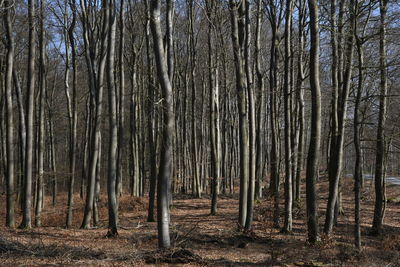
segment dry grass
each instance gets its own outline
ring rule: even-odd
[[[106,238],[107,214],[106,196],[102,196],[100,207],[100,225],[97,229],[85,230],[79,229],[83,214],[83,201],[75,196],[74,229],[64,229],[66,195],[59,196],[57,206],[52,207],[48,197],[43,218],[43,227],[29,230],[11,229],[4,228],[5,209],[3,205],[0,214],[0,266],[20,265],[33,266],[53,265],[76,266],[141,266],[146,265],[161,266],[165,265],[178,266],[400,266],[400,203],[390,200],[386,213],[384,231],[380,237],[367,236],[373,212],[373,187],[368,182],[363,191],[362,216],[363,251],[359,252],[353,248],[353,203],[352,180],[346,180],[343,186],[343,196],[345,215],[340,217],[333,236],[329,238],[323,236],[321,242],[312,246],[306,243],[305,204],[301,202],[294,210],[293,234],[289,235],[282,234],[272,227],[272,200],[264,200],[257,202],[253,231],[245,234],[237,230],[238,198],[220,197],[218,204],[218,215],[209,217],[209,198],[195,199],[180,197],[175,200],[172,212],[171,234],[173,249],[166,251],[157,251],[157,240],[156,223],[146,222],[147,199],[123,196],[120,205],[120,235],[116,238]],[[327,183],[323,177],[319,184],[319,206],[320,224],[323,223],[327,194]],[[388,187],[388,197],[395,200],[399,195],[400,187]],[[1,203],[5,203],[4,196],[0,196]],[[18,211],[17,222],[21,219]]]

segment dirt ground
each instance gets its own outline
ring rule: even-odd
[[[175,196],[171,219],[171,238],[173,242],[173,250],[166,252],[157,251],[157,241],[156,222],[146,222],[147,199],[123,196],[120,206],[120,225],[119,236],[115,238],[106,238],[107,228],[107,215],[106,196],[102,198],[100,211],[101,217],[101,224],[99,228],[90,230],[79,229],[82,218],[83,202],[77,194],[73,229],[64,229],[66,196],[59,196],[57,206],[52,207],[48,198],[43,215],[43,227],[29,230],[11,229],[5,228],[5,195],[0,196],[1,209],[0,214],[0,266],[146,266],[231,266],[400,266],[400,187],[387,187],[388,204],[386,211],[384,231],[381,236],[375,237],[367,235],[372,220],[374,193],[371,181],[367,182],[363,190],[362,211],[362,238],[363,250],[358,253],[353,247],[353,181],[347,177],[343,185],[343,197],[345,214],[341,216],[331,238],[322,237],[322,241],[312,246],[306,243],[305,205],[303,200],[294,210],[293,234],[287,235],[279,233],[279,229],[272,228],[272,200],[257,201],[253,232],[244,235],[237,230],[238,202],[237,197],[220,196],[218,203],[218,216],[209,216],[210,199],[206,196],[201,199],[192,199],[188,196]],[[318,187],[319,221],[321,231],[324,220],[324,211],[327,200],[327,180],[322,178]],[[17,222],[22,220],[18,211]]]

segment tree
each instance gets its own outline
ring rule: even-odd
[[[68,29],[68,36],[66,31],[65,33],[66,57],[66,72],[65,77],[67,102],[69,121],[70,132],[69,133],[70,142],[69,151],[69,168],[70,176],[68,198],[68,206],[66,222],[66,227],[69,228],[72,226],[74,199],[75,170],[76,166],[76,147],[77,125],[77,71],[76,52],[74,32],[75,27],[76,23],[76,6],[75,1],[69,1],[69,5],[72,12],[72,20],[70,25]],[[72,101],[69,91],[68,79],[69,71],[69,44],[71,48],[71,56],[73,76],[72,87]]]
[[[14,184],[14,141],[13,112],[12,85],[13,75],[14,53],[14,41],[12,24],[11,11],[12,1],[9,0],[4,1],[5,6],[3,18],[6,31],[7,45],[6,65],[5,84],[6,119],[6,150],[7,162],[6,179],[7,191],[6,226],[12,228],[15,226],[14,210],[14,201],[15,197]]]
[[[247,205],[249,178],[249,132],[247,116],[246,99],[247,86],[244,54],[243,53],[246,39],[245,36],[246,27],[245,18],[245,6],[248,1],[243,1],[229,0],[230,7],[232,34],[231,34],[235,64],[236,83],[238,110],[239,108],[239,131],[240,159],[240,187],[239,210],[239,220],[238,222],[240,226],[245,226],[247,214]]]
[[[384,172],[385,168],[384,164],[385,152],[385,133],[384,129],[386,120],[386,114],[387,106],[386,108],[387,80],[386,46],[386,17],[388,0],[380,0],[379,3],[380,16],[379,39],[379,58],[380,80],[379,109],[376,148],[375,173],[375,202],[374,215],[372,227],[372,234],[379,234],[383,223],[384,213],[384,176],[385,178]]]
[[[346,42],[346,60],[344,63],[344,74],[341,82],[342,86],[339,96],[338,83],[337,64],[336,60],[337,56],[336,37],[334,31],[332,34],[332,42],[333,52],[332,56],[333,60],[332,75],[334,93],[333,94],[333,107],[332,114],[335,127],[334,126],[330,150],[331,154],[329,160],[329,193],[324,231],[328,235],[331,233],[334,220],[334,211],[337,204],[339,181],[341,173],[343,156],[343,149],[345,134],[345,126],[347,110],[347,101],[350,89],[350,84],[351,80],[354,39],[355,15],[353,10],[355,1],[351,0],[349,7],[350,18],[349,23],[349,30]],[[335,21],[335,14],[332,14],[332,20]],[[335,9],[335,5],[333,3],[331,9]],[[333,23],[333,27],[335,27],[335,23]]]
[[[292,206],[293,202],[292,177],[292,165],[291,134],[291,90],[290,72],[291,64],[290,66],[291,53],[290,49],[291,43],[291,31],[292,13],[293,5],[291,0],[286,0],[285,23],[285,41],[284,48],[285,52],[284,63],[284,115],[285,127],[284,131],[285,139],[285,219],[284,226],[282,231],[287,233],[292,231]]]
[[[101,126],[102,106],[104,83],[104,76],[107,52],[108,24],[109,15],[107,9],[107,0],[102,0],[101,6],[102,22],[101,26],[92,23],[93,13],[98,6],[88,5],[86,1],[81,1],[81,14],[83,30],[85,50],[85,54],[89,76],[89,87],[91,91],[91,108],[93,115],[92,127],[90,134],[89,172],[84,216],[81,228],[85,229],[89,228],[93,210],[95,215],[94,218],[96,223],[97,205],[95,198],[95,192],[97,196],[99,192],[99,175],[101,148]],[[100,42],[98,52],[96,42]]]
[[[108,203],[109,223],[107,236],[114,236],[118,235],[117,227],[118,219],[117,190],[117,173],[118,169],[117,162],[118,138],[117,111],[117,102],[115,81],[114,68],[115,45],[116,31],[116,9],[114,0],[112,0],[108,3],[109,17],[108,41],[107,64],[108,96],[109,104],[109,124],[110,132],[108,166],[108,182],[107,186],[108,196]]]
[[[218,180],[220,176],[220,145],[219,122],[219,89],[218,64],[215,59],[218,57],[213,40],[214,25],[213,24],[215,13],[215,3],[211,2],[206,2],[208,22],[208,56],[209,76],[210,100],[210,129],[211,151],[211,175],[213,179],[211,189],[212,200],[211,207],[211,215],[216,215],[217,211],[217,201],[219,184]]]
[[[309,150],[307,159],[306,182],[306,193],[307,215],[308,237],[308,241],[311,243],[315,243],[318,239],[318,222],[316,196],[316,189],[315,184],[318,171],[318,162],[320,153],[319,151],[321,139],[321,97],[319,75],[319,40],[318,11],[317,0],[308,0],[310,16],[310,73],[311,105],[311,129]]]
[[[28,0],[28,20],[29,30],[28,53],[28,61],[27,84],[26,107],[26,142],[24,174],[24,188],[23,219],[21,224],[21,228],[31,228],[32,225],[31,220],[31,211],[32,189],[33,156],[33,126],[34,104],[35,71],[35,56],[36,52],[35,41],[35,5],[34,0]]]
[[[174,135],[174,112],[172,100],[172,88],[168,71],[168,65],[166,60],[166,56],[163,45],[160,16],[161,2],[160,0],[151,0],[150,11],[151,16],[150,23],[153,38],[155,59],[159,82],[162,90],[163,104],[163,119],[162,140],[160,158],[159,176],[157,186],[157,214],[158,240],[159,248],[166,249],[170,247],[169,224],[169,203],[168,198],[169,194],[168,190],[172,172],[172,143]]]
[[[45,139],[45,111],[44,113],[45,105],[44,105],[46,90],[46,45],[45,40],[44,19],[45,21],[44,13],[44,9],[46,4],[46,0],[40,0],[40,23],[39,48],[40,52],[39,57],[39,92],[39,120],[38,155],[37,153],[38,161],[38,176],[36,188],[37,188],[36,197],[35,221],[35,225],[39,227],[41,226],[41,214],[43,206],[44,184],[44,161]]]

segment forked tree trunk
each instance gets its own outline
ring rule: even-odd
[[[354,1],[350,0],[349,11],[350,9],[350,18],[349,22],[350,26],[346,45],[346,55],[345,70],[342,82],[342,87],[340,91],[340,95],[334,96],[334,102],[337,102],[337,115],[335,115],[337,122],[337,130],[332,138],[333,138],[334,147],[331,146],[331,154],[329,162],[329,193],[324,232],[328,235],[331,233],[334,221],[334,217],[335,205],[338,205],[337,201],[339,193],[339,182],[342,168],[343,154],[343,149],[345,134],[345,126],[347,110],[347,101],[350,89],[352,67],[354,35],[354,30],[355,16],[353,8]],[[336,50],[336,40],[335,36],[332,36],[332,45]],[[336,66],[332,71],[333,77],[337,76],[333,72],[336,68]],[[336,52],[332,56],[336,58]],[[335,18],[334,13],[331,17]],[[335,89],[337,86],[335,83],[334,85]],[[332,79],[337,83],[336,79]],[[337,206],[338,209],[341,206]]]
[[[98,32],[99,36],[88,36],[94,33],[86,27],[92,26],[89,21],[91,17],[91,12],[94,12],[93,7],[85,5],[81,7],[82,9],[83,31],[85,42],[85,48],[91,83],[90,85],[92,92],[95,107],[93,119],[93,124],[91,132],[91,136],[89,168],[88,182],[84,216],[81,228],[86,229],[90,228],[90,221],[92,217],[93,208],[96,202],[95,197],[96,179],[100,174],[98,170],[100,166],[100,156],[99,156],[101,141],[101,129],[102,107],[104,83],[104,75],[106,59],[106,45],[108,33],[108,19],[107,2],[106,0],[102,0],[101,9],[103,18],[101,28]],[[100,43],[98,52],[100,56],[98,64],[95,64],[97,51],[89,51],[89,47],[93,49],[93,44],[89,43],[95,40],[91,39],[97,37]]]

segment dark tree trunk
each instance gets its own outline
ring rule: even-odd
[[[381,231],[384,215],[384,174],[385,166],[384,162],[385,154],[385,135],[384,131],[386,118],[386,110],[387,78],[386,53],[386,22],[387,0],[379,0],[380,12],[380,28],[379,32],[380,76],[380,85],[379,108],[379,113],[377,134],[376,149],[375,172],[375,202],[374,215],[372,227],[372,234],[379,234]]]

